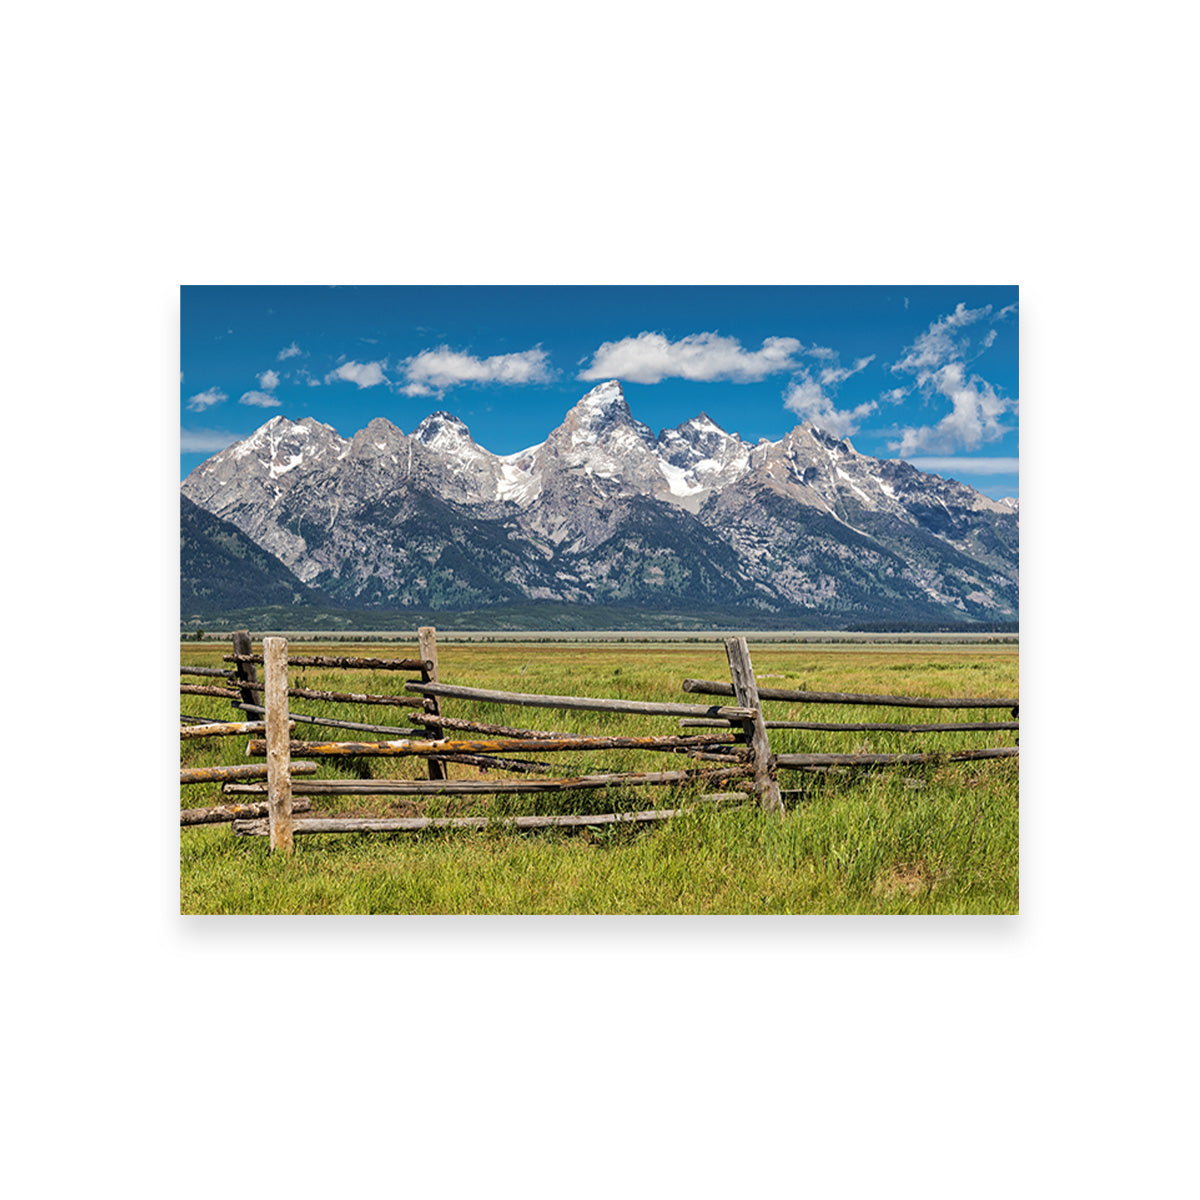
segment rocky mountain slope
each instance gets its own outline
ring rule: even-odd
[[[694,612],[715,605],[767,612],[824,612],[837,619],[1015,620],[1018,603],[1018,516],[1013,506],[897,461],[874,459],[805,422],[778,441],[750,446],[703,414],[657,435],[633,417],[619,383],[609,381],[587,392],[545,441],[517,454],[498,457],[475,443],[463,422],[447,413],[433,413],[409,435],[381,417],[348,439],[316,420],[275,417],[249,437],[199,465],[181,485],[183,497],[237,527],[316,593],[350,608],[474,608],[532,600],[587,604],[651,604]]]
[[[180,580],[181,586],[181,614],[185,617],[254,606],[279,605],[287,606],[313,601],[313,593],[275,557],[261,548],[238,528],[197,506],[185,496],[181,496]]]

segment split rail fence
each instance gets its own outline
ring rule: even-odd
[[[764,811],[781,813],[796,789],[780,789],[777,772],[909,765],[1017,756],[1017,746],[945,752],[900,754],[773,754],[769,730],[931,732],[1019,730],[1017,699],[934,698],[815,692],[758,687],[745,637],[725,639],[730,681],[684,679],[683,691],[733,701],[702,704],[515,693],[445,684],[438,679],[436,630],[426,626],[418,631],[419,659],[288,655],[286,639],[266,636],[257,655],[245,630],[233,635],[232,669],[181,667],[181,675],[223,677],[223,685],[181,683],[181,694],[228,697],[238,710],[262,720],[220,723],[181,714],[181,737],[248,736],[247,756],[266,759],[262,764],[181,770],[181,783],[221,781],[225,795],[247,797],[247,801],[181,812],[181,825],[228,820],[236,834],[269,836],[272,849],[291,853],[295,833],[394,832],[507,825],[520,829],[660,821],[678,815],[682,808],[508,817],[310,817],[293,822],[293,814],[309,810],[312,797],[380,795],[412,797],[555,793],[663,786],[687,787],[699,802],[756,801]],[[443,715],[442,699],[521,707],[676,718],[685,734],[606,737],[505,726]],[[902,707],[924,709],[1010,709],[1013,720],[918,723],[843,723],[765,720],[762,704],[771,703]],[[659,751],[705,762],[693,769],[556,776],[534,755],[620,749]],[[406,671],[404,692],[390,695],[340,692],[288,686],[288,666]],[[312,779],[319,758],[349,759],[417,756],[427,764],[428,779]],[[374,725],[292,712],[290,698],[410,708],[409,726]],[[390,736],[389,740],[319,741],[294,739],[299,724]],[[449,779],[447,767],[456,763],[511,773],[517,778]]]

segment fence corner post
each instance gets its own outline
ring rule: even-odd
[[[436,627],[426,626],[418,628],[419,657],[428,665],[422,668],[422,681],[426,683],[439,683],[436,636]],[[448,765],[430,758],[428,762],[428,777],[432,780],[444,780],[449,778]],[[426,698],[425,710],[432,717],[441,716],[441,699],[435,696]],[[445,737],[444,729],[439,725],[434,724],[425,726],[433,736],[440,739]]]
[[[266,637],[262,640],[265,672],[265,713],[268,779],[268,813],[271,850],[290,855],[293,851],[292,799],[290,769],[290,727],[288,706],[287,643],[283,637]]]
[[[742,723],[750,746],[752,763],[754,767],[754,789],[758,796],[760,807],[765,811],[783,814],[784,807],[778,783],[774,776],[768,732],[761,711],[760,701],[746,638],[740,636],[725,639],[732,684],[738,707],[755,709],[755,717]]]

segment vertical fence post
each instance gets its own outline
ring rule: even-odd
[[[436,636],[436,627],[420,627],[418,633],[419,655],[429,665],[422,670],[422,682],[439,683],[438,672]],[[449,778],[446,764],[428,759],[428,775],[431,780],[443,780]],[[426,710],[432,717],[441,715],[440,697],[431,697],[426,700]],[[440,725],[426,726],[432,736],[439,739],[444,737],[444,731]]]
[[[761,711],[760,702],[747,642],[744,636],[725,639],[732,684],[738,706],[757,710],[754,719],[742,723],[750,746],[754,771],[754,789],[758,795],[760,807],[766,811],[783,813],[784,808],[778,783],[772,772],[771,754],[768,734]]]
[[[265,674],[265,713],[268,779],[267,783],[270,848],[289,855],[293,852],[292,802],[290,771],[290,741],[287,672],[287,641],[281,637],[265,637],[263,643]]]
[[[240,685],[244,682],[257,683],[257,676],[255,665],[248,661],[235,663],[237,679],[240,688],[242,704],[254,706],[260,703],[258,692]],[[252,654],[252,642],[248,631],[243,630],[232,633],[233,654],[248,656]]]

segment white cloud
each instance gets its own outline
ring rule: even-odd
[[[835,407],[833,400],[825,391],[821,383],[805,373],[803,377],[792,382],[784,394],[784,406],[804,420],[809,420],[817,427],[838,438],[849,437],[858,431],[860,421],[877,408],[877,401],[869,401],[848,410],[840,410]]]
[[[950,402],[950,410],[935,424],[901,429],[899,438],[888,446],[905,458],[921,451],[946,454],[958,450],[974,450],[1003,436],[1011,428],[1001,420],[1006,414],[1017,414],[1017,401],[998,396],[993,386],[977,374],[968,375],[966,364],[992,346],[998,336],[994,324],[1016,310],[1013,304],[992,315],[992,305],[972,310],[960,303],[953,312],[937,320],[907,350],[904,357],[891,366],[891,371],[911,374],[927,398],[941,397]],[[989,324],[972,355],[972,335],[963,331],[986,318]]]
[[[838,366],[825,368],[821,373],[820,378],[821,383],[825,385],[840,383],[863,370],[876,356],[870,355],[857,360],[852,368],[845,368]]]
[[[953,474],[998,475],[1017,474],[1019,470],[1019,459],[1015,457],[984,457],[976,458],[963,456],[937,457],[908,457],[904,460],[922,471]]]
[[[186,406],[193,411],[203,411],[228,399],[227,394],[216,387],[212,387],[189,398]]]
[[[384,371],[385,362],[377,361],[366,363],[350,361],[341,364],[325,376],[325,382],[345,381],[355,383],[361,390],[386,382]]]
[[[239,404],[261,407],[281,407],[282,403],[277,397],[267,392],[257,391],[246,391],[239,399]]]
[[[604,343],[596,350],[591,364],[576,377],[588,381],[615,378],[630,382],[653,384],[671,376],[696,381],[728,380],[735,382],[754,382],[776,372],[796,369],[794,357],[803,348],[797,339],[784,337],[767,337],[758,351],[745,350],[737,339],[710,332],[688,335],[672,343],[662,334],[644,331],[635,337]]]
[[[482,358],[444,346],[424,351],[404,361],[401,368],[407,384],[401,389],[406,396],[429,395],[463,383],[490,383],[506,385],[520,385],[549,382],[554,376],[546,351],[539,346],[525,351]]]
[[[272,390],[278,386],[280,377],[276,371],[269,369],[260,373],[257,377],[260,387],[265,390]]]
[[[277,357],[277,361],[284,361],[293,357],[299,356],[302,352],[294,340],[290,345],[279,351]]]
[[[895,372],[903,371],[917,374],[919,382],[923,382],[928,373],[953,360],[964,357],[970,340],[958,331],[991,314],[991,305],[970,311],[960,302],[954,312],[932,323],[926,332],[918,337],[902,359],[890,367]]]
[[[995,441],[1009,431],[1000,421],[1013,405],[996,394],[992,386],[978,376],[967,377],[962,363],[948,363],[931,376],[932,385],[937,392],[951,401],[951,411],[935,425],[903,429],[901,439],[888,445],[903,458],[918,451],[947,452],[958,449],[975,450],[985,442]]]

